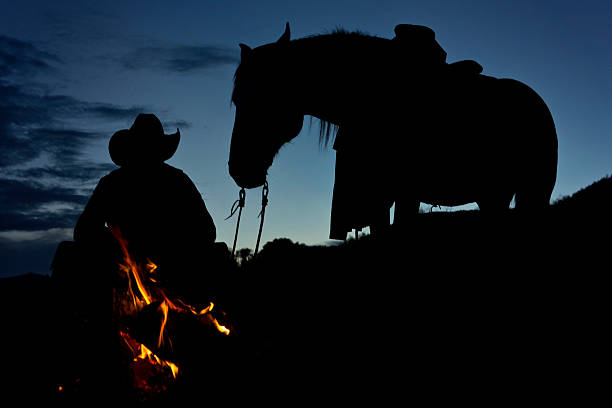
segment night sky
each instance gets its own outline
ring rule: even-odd
[[[98,179],[115,168],[107,153],[107,141],[116,130],[129,127],[139,112],[157,113],[168,133],[180,127],[182,138],[178,151],[168,163],[185,171],[197,185],[217,226],[217,240],[232,243],[236,219],[224,221],[239,191],[226,170],[234,112],[230,102],[232,77],[239,60],[239,42],[255,47],[278,39],[289,21],[293,38],[327,32],[339,27],[390,38],[397,23],[425,24],[435,30],[437,40],[448,53],[448,63],[468,58],[480,61],[486,75],[515,78],[531,86],[546,101],[555,120],[559,141],[558,180],[552,199],[560,199],[612,172],[612,52],[612,2],[608,1],[323,1],[148,1],[0,1],[0,270],[0,277],[32,272],[46,274],[57,242],[71,238],[74,224]],[[308,116],[301,134],[281,150],[269,172],[270,199],[262,243],[281,236],[309,244],[327,243],[335,152],[319,146],[316,120],[310,130]],[[255,247],[261,189],[248,190],[238,247]]]

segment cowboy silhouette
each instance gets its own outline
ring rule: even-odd
[[[180,131],[169,135],[165,134],[160,120],[154,114],[139,114],[130,129],[119,130],[110,138],[109,151],[112,161],[121,167],[101,178],[74,229],[75,242],[91,247],[98,246],[97,253],[104,248],[109,239],[109,228],[118,229],[127,242],[130,256],[139,262],[153,261],[159,268],[164,285],[182,295],[192,282],[192,278],[200,273],[201,265],[205,264],[215,242],[216,228],[201,196],[193,182],[184,172],[165,163],[176,152],[180,139]]]

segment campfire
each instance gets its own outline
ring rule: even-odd
[[[113,289],[113,316],[121,338],[125,346],[125,350],[131,357],[131,376],[134,381],[133,385],[144,398],[165,391],[181,374],[181,367],[167,356],[172,356],[173,350],[172,337],[168,330],[172,320],[184,321],[189,318],[190,325],[196,324],[213,327],[224,335],[230,335],[230,330],[224,325],[220,324],[215,315],[215,305],[211,301],[205,308],[197,308],[178,298],[172,298],[160,283],[157,265],[149,260],[140,264],[130,254],[128,244],[117,227],[109,228],[120,246],[123,256],[123,262],[119,265],[120,277],[124,287]]]

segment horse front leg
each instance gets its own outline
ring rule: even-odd
[[[393,225],[396,227],[400,226],[405,226],[409,221],[409,219],[419,212],[420,206],[420,201],[414,199],[404,198],[400,198],[395,201],[394,220]]]
[[[390,213],[389,208],[381,208],[381,209],[374,211],[370,222],[370,235],[380,235],[384,233],[389,229],[390,223],[390,216],[389,218]]]

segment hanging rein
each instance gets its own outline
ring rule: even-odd
[[[238,216],[232,250],[232,255],[235,255],[235,252],[237,241],[240,223],[242,210],[245,204],[245,199],[246,193],[243,187],[239,192],[239,197],[232,205],[229,216],[225,220],[231,218],[238,210]],[[257,255],[259,247],[264,222],[266,207],[268,203],[268,198],[269,189],[267,180],[263,183],[262,194],[262,207],[258,216],[260,219],[260,223],[254,255]]]

